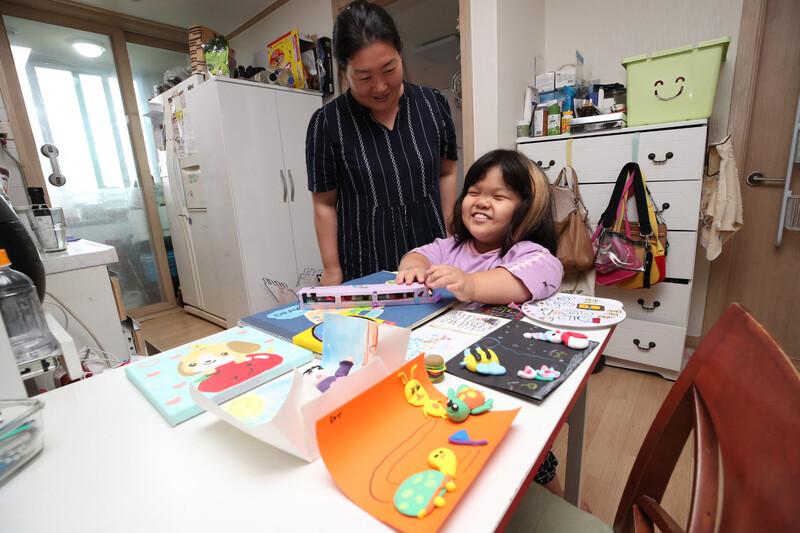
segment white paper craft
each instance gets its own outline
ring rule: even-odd
[[[529,302],[522,305],[522,310],[525,315],[534,320],[548,325],[591,328],[596,327],[606,327],[620,322],[625,319],[626,315],[621,302],[615,300],[562,293],[557,293],[547,299]]]
[[[508,322],[508,319],[476,313],[456,310],[446,314],[432,322],[431,326],[438,328],[476,335],[483,336],[493,331]]]
[[[316,460],[320,456],[316,441],[316,421],[320,418],[363,392],[405,364],[410,330],[402,328],[380,324],[375,359],[352,373],[323,394],[303,376],[300,370],[294,369],[292,376],[292,382],[286,399],[270,422],[256,425],[249,425],[216,404],[193,387],[190,392],[193,400],[205,410],[255,438],[309,462]],[[342,317],[347,320],[363,320],[356,317]]]

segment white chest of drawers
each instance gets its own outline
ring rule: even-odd
[[[571,163],[577,174],[581,193],[591,218],[597,220],[606,208],[619,172],[625,163],[634,160],[639,163],[655,201],[661,209],[668,229],[667,280],[649,289],[626,290],[596,285],[596,295],[621,301],[627,314],[627,319],[618,325],[605,350],[606,362],[611,365],[656,372],[669,379],[675,379],[680,372],[692,298],[698,223],[707,132],[707,120],[685,122],[614,130],[589,134],[517,139],[517,150],[539,163],[552,183],[567,163],[570,149]],[[628,209],[630,220],[637,219],[635,209]],[[696,305],[704,306],[704,293],[697,300]]]

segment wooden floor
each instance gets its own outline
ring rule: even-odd
[[[672,383],[657,375],[605,366],[601,371],[591,376],[589,381],[581,496],[596,516],[611,526],[627,478],[642,441]],[[163,351],[223,330],[223,328],[178,309],[141,322],[145,340]],[[664,497],[663,504],[682,525],[686,524],[691,486],[690,438]],[[556,440],[552,450],[559,459],[558,473],[561,480],[565,478],[567,430],[565,425]]]

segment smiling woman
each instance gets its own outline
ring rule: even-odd
[[[306,144],[306,162],[314,206],[314,219],[323,265],[322,285],[333,285],[380,270],[395,270],[402,256],[410,249],[447,235],[448,220],[456,195],[457,150],[455,129],[447,100],[441,92],[403,81],[402,41],[392,18],[378,5],[360,0],[350,3],[337,17],[333,33],[333,53],[341,76],[346,76],[350,86],[348,91],[316,112],[309,123]]]

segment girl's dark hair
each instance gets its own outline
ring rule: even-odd
[[[462,203],[470,188],[484,178],[490,169],[498,167],[506,184],[520,195],[521,200],[512,216],[511,222],[506,229],[501,250],[501,256],[505,255],[512,246],[518,242],[525,240],[536,242],[547,249],[555,256],[557,249],[557,237],[553,216],[552,199],[549,182],[539,166],[521,153],[509,150],[494,150],[480,157],[467,171],[462,190],[456,201],[453,214],[453,229],[458,243],[474,240],[474,236],[467,229],[462,218]]]
[[[354,0],[336,18],[333,29],[333,55],[337,63],[340,75],[345,71],[351,58],[362,49],[377,42],[383,42],[393,46],[402,56],[402,41],[394,21],[384,8],[376,4],[362,0]]]

